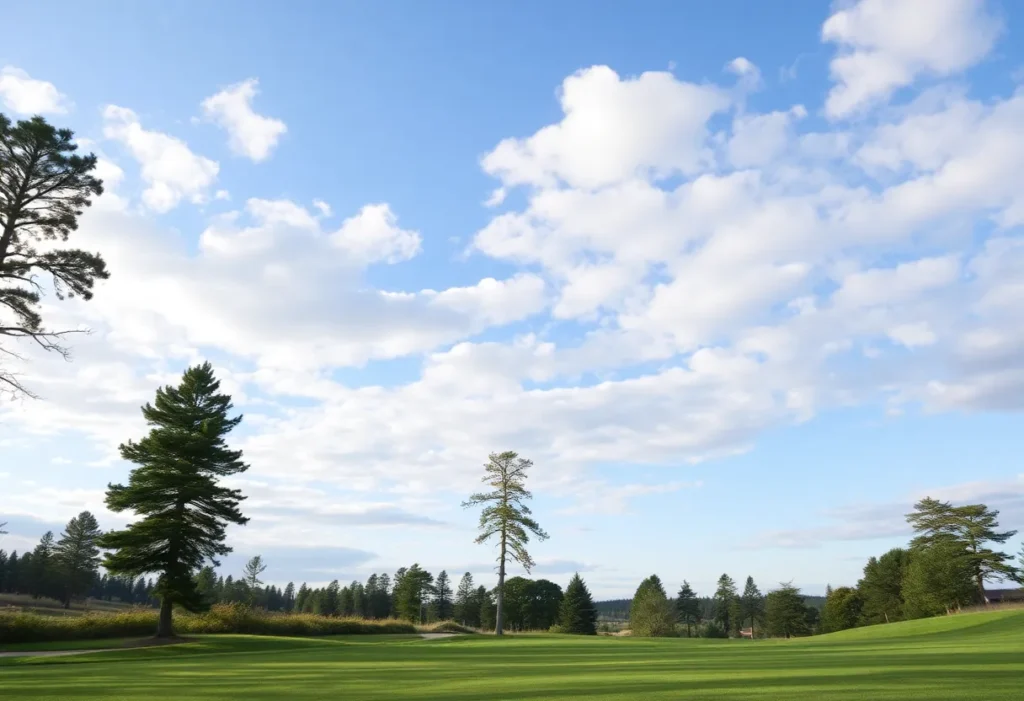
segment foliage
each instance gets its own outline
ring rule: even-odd
[[[630,613],[630,628],[632,636],[641,637],[666,637],[675,635],[675,614],[662,584],[657,575],[652,575],[641,582],[633,598]]]
[[[466,571],[461,579],[455,595],[454,606],[454,618],[465,626],[480,627],[480,603],[477,597],[472,574]]]
[[[105,263],[99,255],[81,250],[56,247],[53,242],[64,242],[78,226],[78,218],[94,197],[103,193],[102,182],[92,175],[97,163],[95,155],[79,156],[71,129],[57,129],[38,116],[13,124],[0,113],[0,311],[0,337],[31,340],[44,349],[69,357],[62,338],[75,331],[51,331],[44,326],[40,306],[42,287],[38,281],[40,277],[51,280],[57,298],[76,297],[91,299],[95,281],[109,278]],[[0,368],[0,392],[33,396],[21,383],[16,373]],[[0,353],[6,357],[20,357],[9,347],[0,346]]]
[[[675,600],[676,613],[677,621],[686,626],[687,637],[691,636],[692,626],[698,625],[701,620],[700,603],[696,594],[688,582],[684,580]]]
[[[905,603],[906,618],[921,618],[951,611],[981,601],[974,580],[975,569],[966,549],[958,541],[941,539],[915,548],[904,578],[902,593]]]
[[[249,593],[249,604],[254,605],[259,588],[264,584],[259,578],[267,567],[264,563],[260,555],[255,555],[245,564],[243,581],[244,581]],[[197,582],[197,590],[199,589]]]
[[[746,581],[744,590],[739,600],[739,612],[740,626],[748,622],[753,636],[755,632],[756,625],[763,622],[764,614],[764,598],[751,576],[748,576]]]
[[[878,558],[871,557],[865,567],[863,577],[858,583],[857,588],[863,600],[863,621],[868,624],[898,621],[905,618],[903,592],[903,583],[911,557],[911,551],[901,548],[894,548]]]
[[[413,633],[417,630],[411,623],[392,620],[371,620],[320,616],[309,614],[276,614],[254,609],[242,604],[217,604],[204,613],[179,612],[176,625],[177,632],[183,635],[198,634],[240,633],[256,635],[281,635],[314,636],[328,635]],[[0,612],[0,643],[35,642],[141,636],[151,634],[157,624],[159,613],[151,609],[134,609],[119,613],[95,613],[79,616],[57,617],[26,613],[7,614]]]
[[[578,573],[575,573],[565,591],[561,605],[558,624],[563,632],[568,634],[585,635],[596,635],[596,625],[597,615],[591,595],[585,583]]]
[[[713,619],[728,633],[732,633],[736,623],[735,619],[737,611],[737,593],[735,583],[728,574],[722,574],[719,578],[716,591],[713,598]]]
[[[394,610],[396,617],[405,620],[421,623],[424,612],[423,608],[432,592],[433,575],[425,571],[418,564],[414,564],[399,577],[396,573],[395,586],[393,591],[394,599]]]
[[[193,574],[208,561],[232,551],[224,542],[226,525],[247,523],[238,508],[244,498],[239,490],[222,487],[217,480],[246,471],[248,466],[242,461],[242,453],[228,449],[223,438],[243,420],[227,416],[232,408],[230,396],[218,393],[219,386],[209,362],[186,370],[178,387],[167,386],[157,390],[155,404],[146,404],[141,411],[152,430],[137,443],[130,441],[120,446],[121,457],[138,465],[131,473],[128,485],[109,485],[106,505],[115,512],[132,511],[142,516],[124,530],[108,532],[100,540],[101,547],[115,551],[107,555],[103,565],[109,572],[130,576],[159,572],[156,592],[162,603],[157,636],[173,636],[171,616],[174,604],[193,611],[201,611],[208,605],[197,590]]]
[[[452,618],[454,613],[453,593],[450,585],[450,581],[446,571],[442,570],[436,579],[433,589],[433,598],[431,602],[432,614],[436,620],[446,621]]]
[[[954,544],[960,548],[969,563],[979,599],[984,600],[984,581],[989,578],[1006,579],[1018,579],[1019,573],[1012,563],[1012,556],[987,547],[987,543],[1003,544],[1015,535],[1017,531],[999,531],[998,516],[1000,511],[988,508],[985,504],[972,504],[957,506],[930,498],[925,498],[915,504],[914,511],[906,516],[916,535],[911,544],[912,549],[919,549],[941,544]],[[954,552],[951,546],[943,552]]]
[[[767,595],[765,601],[765,631],[768,636],[789,638],[795,636],[806,635],[810,633],[807,618],[807,610],[799,589],[790,583],[782,583],[780,587]]]
[[[840,587],[830,592],[821,614],[821,625],[823,633],[829,633],[856,627],[862,619],[864,602],[859,590],[849,587]]]
[[[542,541],[549,537],[531,516],[531,510],[523,503],[533,497],[525,487],[527,472],[532,465],[532,461],[519,457],[513,450],[498,454],[490,453],[488,462],[484,467],[485,474],[482,481],[492,489],[488,492],[475,493],[462,504],[464,508],[483,505],[479,522],[480,533],[475,543],[483,543],[494,537],[498,538],[498,577],[495,634],[503,634],[503,601],[507,559],[510,558],[519,563],[529,574],[534,563],[526,548],[531,534]]]
[[[67,608],[73,599],[78,599],[88,592],[97,576],[99,564],[99,549],[96,544],[101,533],[98,522],[89,511],[84,511],[70,520],[55,547],[55,555],[63,586],[63,602]]]
[[[483,630],[494,630],[496,625],[496,606],[491,594],[486,589],[483,585],[477,588],[477,599],[479,602],[479,612],[480,628]]]

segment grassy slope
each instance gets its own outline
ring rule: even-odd
[[[968,615],[855,630],[815,639],[761,642],[662,639],[578,638],[556,636],[464,637],[430,641],[370,638],[310,639],[233,636],[212,636],[184,645],[48,659],[0,661],[0,695],[26,700],[80,699],[128,701],[185,698],[206,701],[217,699],[438,699],[526,699],[602,698],[611,701],[677,698],[823,700],[1018,700],[1024,687],[1024,611]]]

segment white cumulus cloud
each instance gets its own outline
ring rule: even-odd
[[[27,115],[63,114],[69,111],[70,103],[66,95],[60,92],[53,83],[33,78],[25,71],[13,66],[5,66],[0,71],[0,95],[6,107],[16,113]]]
[[[282,135],[287,132],[287,126],[282,120],[261,115],[254,111],[252,104],[253,100],[258,93],[258,79],[249,79],[228,87],[203,101],[201,105],[205,116],[227,131],[229,138],[229,145],[234,152],[256,162],[264,161],[276,146]]]

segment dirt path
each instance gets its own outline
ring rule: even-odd
[[[424,639],[436,639],[453,637],[459,634],[453,633],[442,633],[419,633],[420,637]]]

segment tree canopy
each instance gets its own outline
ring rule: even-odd
[[[204,564],[232,551],[225,543],[225,530],[229,523],[241,525],[248,521],[238,509],[244,497],[239,490],[220,486],[219,479],[246,471],[241,452],[227,448],[224,437],[240,423],[243,417],[228,417],[232,407],[230,396],[219,393],[219,386],[209,362],[186,370],[179,385],[159,388],[154,404],[146,404],[141,411],[152,430],[138,442],[129,441],[120,447],[121,457],[138,465],[130,474],[128,485],[110,484],[106,503],[113,512],[133,511],[141,517],[123,530],[107,532],[100,540],[100,546],[113,551],[105,557],[104,566],[111,573],[135,577],[149,572],[159,573],[155,592],[162,601],[158,637],[173,636],[172,611],[175,603],[189,610],[202,610],[207,606],[192,577]]]
[[[97,253],[55,246],[53,242],[64,242],[78,226],[78,218],[94,197],[103,193],[102,182],[92,175],[97,163],[95,155],[80,156],[71,129],[56,129],[40,116],[14,123],[0,113],[0,336],[16,341],[22,339],[31,341],[43,349],[68,357],[68,348],[62,343],[65,336],[78,330],[53,330],[45,327],[40,306],[43,291],[40,276],[51,281],[57,299],[68,297],[92,298],[95,281],[109,278],[105,262]],[[0,365],[0,392],[33,396],[15,371]],[[18,359],[20,355],[11,344],[0,345],[0,360]],[[44,251],[37,247],[45,242]]]

